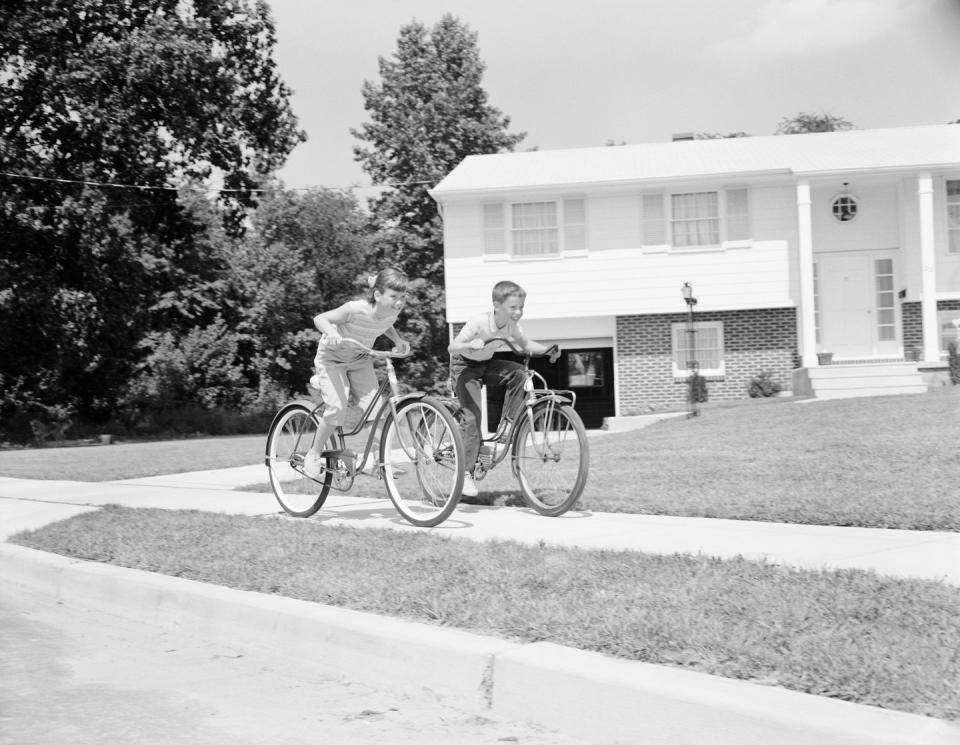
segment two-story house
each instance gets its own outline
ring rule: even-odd
[[[832,371],[852,379],[865,392],[871,392],[866,377],[878,370],[918,379],[918,369],[930,377],[944,370],[948,342],[960,339],[960,124],[796,135],[677,141],[636,145],[472,156],[465,159],[431,191],[443,217],[447,319],[452,331],[474,314],[490,307],[490,288],[501,279],[515,280],[528,291],[523,327],[533,339],[561,344],[565,355],[552,375],[555,385],[577,389],[586,421],[596,427],[604,416],[627,415],[684,401],[691,360],[708,380],[711,401],[746,397],[750,380],[762,372],[799,392],[818,394],[819,352],[832,352]],[[688,283],[697,301],[692,316],[680,290]],[[894,379],[872,392],[896,392]]]

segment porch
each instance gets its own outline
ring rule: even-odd
[[[846,361],[834,364],[806,367],[795,369],[792,374],[792,388],[794,396],[810,396],[822,399],[828,399],[921,393],[927,392],[928,387],[917,363],[900,360],[874,361]]]

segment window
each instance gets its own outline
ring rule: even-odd
[[[725,375],[723,345],[723,322],[695,322],[692,327],[686,322],[672,324],[672,339],[673,373],[674,377],[685,377],[690,374],[692,363],[696,362],[699,372],[706,376],[720,376]]]
[[[544,258],[556,257],[564,253],[586,252],[587,246],[586,205],[584,199],[566,199],[559,201],[549,201],[506,204],[494,203],[483,205],[483,250],[486,257]],[[506,217],[509,208],[509,226]]]
[[[877,341],[891,341],[896,339],[895,296],[894,287],[893,264],[892,259],[878,259],[874,261],[875,271],[875,285],[877,316]]]
[[[724,243],[744,243],[750,240],[751,234],[749,192],[748,188],[731,188],[726,190],[670,194],[650,193],[641,195],[641,240],[644,247],[652,250],[674,248],[722,247]],[[666,205],[669,198],[669,211]]]
[[[940,351],[945,354],[948,350],[948,346],[950,342],[955,342],[960,346],[960,309],[956,310],[938,310],[939,344]]]
[[[947,210],[948,252],[953,253],[960,253],[960,180],[948,180],[946,184]]]
[[[832,203],[832,213],[835,219],[841,222],[846,222],[854,219],[858,212],[858,205],[855,198],[846,194],[844,194],[835,198]]]
[[[718,196],[716,192],[701,192],[697,193],[671,195],[673,244],[677,247],[715,245],[720,243],[720,221],[718,209]]]
[[[569,351],[567,355],[567,386],[572,387],[602,387],[604,383],[604,351]]]
[[[557,204],[554,202],[517,203],[512,205],[512,234],[513,256],[559,255],[559,228],[557,220]]]

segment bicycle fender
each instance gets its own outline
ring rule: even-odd
[[[270,429],[272,430],[274,424],[289,406],[299,405],[307,408],[315,419],[319,420],[319,416],[318,411],[322,408],[322,404],[319,404],[315,401],[308,399],[294,399],[283,405],[280,409],[274,416],[271,422]]]

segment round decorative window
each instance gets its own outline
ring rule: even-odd
[[[843,222],[853,220],[856,216],[858,212],[858,204],[855,198],[848,194],[842,194],[834,199],[832,205],[832,213],[836,220]]]

